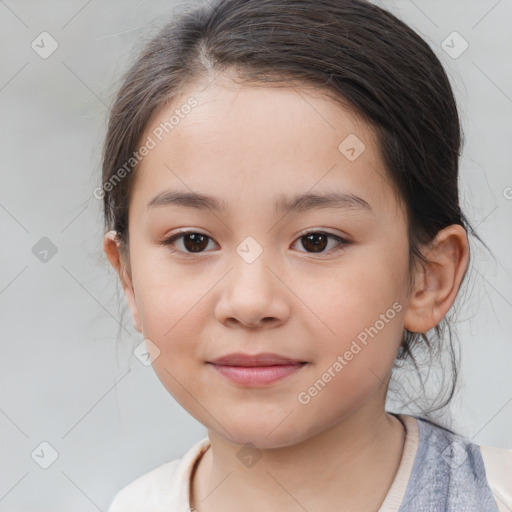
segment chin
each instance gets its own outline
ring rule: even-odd
[[[297,426],[285,419],[282,423],[265,421],[264,418],[249,418],[244,421],[235,423],[230,423],[227,419],[222,423],[230,434],[230,436],[223,430],[219,431],[217,424],[213,430],[228,442],[247,448],[251,446],[261,449],[275,449],[288,447],[302,442],[308,439],[308,434],[302,430],[297,430]]]

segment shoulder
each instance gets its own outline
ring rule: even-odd
[[[438,505],[442,499],[444,510],[450,512],[462,510],[473,512],[491,512],[512,511],[512,473],[510,469],[512,462],[512,450],[490,447],[482,447],[474,443],[469,439],[428,418],[416,417],[419,434],[418,450],[410,481],[403,511],[431,510],[434,503]]]
[[[175,493],[169,487],[169,483],[176,485],[176,479],[180,479],[177,470],[181,459],[176,459],[152,470],[140,476],[120,490],[119,490],[110,506],[107,512],[126,512],[142,510],[150,510],[148,506],[152,506],[155,511],[160,509],[154,509],[156,504],[155,500],[157,493],[161,497],[165,483],[168,497]]]
[[[117,492],[107,512],[142,512],[146,511],[157,512],[170,511],[185,504],[184,511],[188,506],[188,498],[189,480],[191,469],[195,461],[209,445],[209,438],[204,438],[196,443],[185,453],[180,457],[159,466],[137,478]]]
[[[480,445],[480,451],[484,464],[488,483],[496,499],[497,504],[500,511],[509,512],[512,508],[512,449],[507,449],[490,446]]]

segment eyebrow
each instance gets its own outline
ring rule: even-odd
[[[362,198],[350,193],[336,191],[322,194],[310,193],[300,194],[289,198],[282,194],[277,199],[274,205],[276,213],[301,212],[316,209],[362,209],[372,213],[372,208],[368,202]],[[225,201],[209,195],[193,192],[167,191],[159,194],[152,198],[146,205],[146,209],[172,205],[203,210],[211,210],[220,214],[224,214],[229,210],[228,205]]]

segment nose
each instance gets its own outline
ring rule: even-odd
[[[290,310],[285,291],[286,287],[278,277],[279,271],[271,267],[262,253],[256,260],[249,263],[235,253],[233,261],[234,266],[223,281],[221,295],[215,307],[215,313],[217,320],[228,327],[241,326],[251,329],[255,329],[267,327],[275,327],[285,322],[289,315]]]

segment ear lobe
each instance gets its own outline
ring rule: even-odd
[[[120,242],[115,231],[110,231],[105,234],[104,241],[104,250],[110,262],[116,271],[121,281],[133,319],[135,329],[142,334],[142,330],[138,311],[133,284],[130,274],[124,266],[119,248]]]
[[[422,264],[415,272],[415,285],[409,297],[409,301],[404,320],[404,327],[412,332],[424,333],[438,325],[451,307],[456,297],[468,266],[469,258],[469,248],[465,229],[459,225],[451,225],[441,230],[429,245],[425,255],[429,261],[427,265]]]

